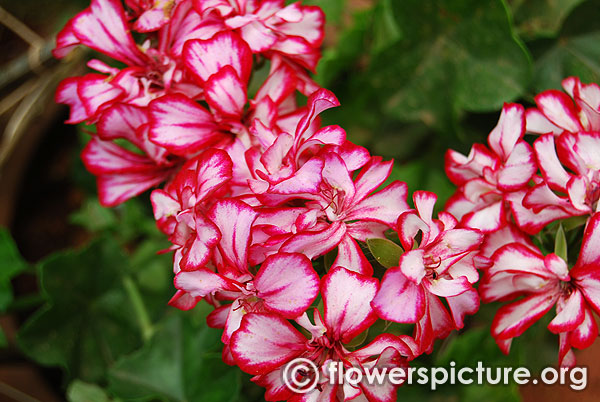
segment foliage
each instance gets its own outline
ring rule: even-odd
[[[337,28],[335,44],[326,48],[315,78],[339,96],[342,107],[328,112],[325,118],[343,126],[352,140],[398,162],[391,177],[407,182],[411,191],[418,188],[436,191],[444,202],[453,190],[443,173],[443,153],[448,146],[461,150],[473,142],[482,142],[497,121],[497,112],[505,101],[530,100],[536,91],[560,87],[561,78],[578,74],[584,82],[600,81],[600,21],[594,11],[599,5],[591,0],[528,0],[510,1],[496,0],[374,1],[372,6],[354,10],[350,0],[311,1],[322,6],[332,26]],[[28,319],[19,332],[18,343],[23,353],[41,365],[62,367],[69,401],[153,400],[186,401],[238,401],[243,388],[239,370],[230,368],[221,361],[219,333],[203,324],[206,312],[181,313],[166,306],[171,294],[171,255],[154,253],[169,246],[155,227],[148,201],[132,200],[115,209],[101,208],[95,194],[89,194],[78,211],[70,218],[97,238],[81,250],[64,250],[43,260],[36,268],[44,305]],[[489,334],[490,311],[483,311],[477,320],[435,351],[430,361],[447,366],[451,360],[466,366],[480,360],[513,365],[523,361],[527,348],[517,346],[510,359],[501,355]],[[13,301],[10,280],[27,268],[6,230],[0,231],[0,311],[6,312]],[[453,400],[517,400],[516,387],[446,387],[442,390]],[[435,400],[428,390],[413,386],[399,392],[400,400]],[[391,256],[380,263],[388,268],[398,256],[393,242],[382,241],[368,244],[370,249],[382,248]],[[565,232],[562,227],[558,254],[567,254]],[[263,396],[244,380],[244,394]],[[72,175],[82,177],[81,166]]]

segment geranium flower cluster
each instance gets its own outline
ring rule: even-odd
[[[206,320],[209,326],[222,329],[223,360],[255,376],[252,380],[266,388],[266,400],[395,400],[395,385],[332,384],[323,375],[317,387],[304,393],[284,386],[281,370],[296,357],[308,358],[324,374],[328,365],[341,362],[343,367],[406,366],[411,359],[433,350],[435,341],[464,326],[465,317],[478,311],[479,302],[525,297],[500,309],[491,331],[505,351],[512,340],[556,303],[558,314],[549,329],[561,335],[561,358],[564,362],[570,346],[587,347],[597,333],[591,310],[600,308],[595,281],[599,216],[594,215],[599,196],[596,157],[590,144],[596,144],[600,89],[568,81],[576,106],[561,92],[542,93],[537,99],[539,107],[526,112],[520,105],[505,105],[499,124],[489,136],[489,146],[475,145],[469,157],[450,150],[447,159],[448,176],[460,188],[444,210],[434,217],[435,193],[415,191],[412,209],[407,202],[407,184],[388,180],[393,164],[348,141],[341,126],[321,126],[320,113],[340,104],[332,93],[317,86],[308,75],[318,63],[324,20],[320,8],[276,0],[109,0],[92,0],[90,7],[69,21],[57,39],[56,57],[64,57],[78,44],[91,48],[120,63],[92,60],[87,65],[99,72],[66,79],[58,88],[57,101],[71,106],[70,124],[85,122],[98,128],[81,155],[87,168],[96,176],[101,204],[111,207],[154,187],[150,197],[157,225],[172,244],[175,293],[169,304],[186,311],[205,301],[214,308]],[[589,216],[581,256],[573,269],[555,253],[543,256],[527,236],[553,221],[572,216]],[[367,252],[367,242],[375,239],[391,248],[393,263],[379,280],[371,262],[377,251]],[[380,320],[414,325],[412,334],[368,332]],[[545,133],[531,147],[523,138],[526,130]],[[478,291],[479,268],[485,278]],[[262,67],[266,77],[254,73]]]
[[[517,337],[554,307],[557,313],[547,328],[559,336],[559,362],[568,367],[576,363],[571,347],[582,349],[591,345],[599,335],[593,312],[600,313],[600,216],[597,212],[600,192],[600,87],[595,84],[583,84],[576,76],[563,80],[564,92],[553,90],[544,91],[535,97],[536,107],[525,110],[521,105],[509,104],[504,106],[498,125],[488,136],[488,146],[476,143],[467,157],[450,149],[446,156],[446,169],[448,176],[459,188],[446,206],[464,227],[476,228],[487,234],[476,263],[484,274],[479,289],[482,301],[512,301],[500,308],[492,324],[492,333],[503,352],[508,353],[513,339]],[[570,261],[563,226],[580,232],[573,238],[582,242],[579,251]],[[556,249],[544,255],[540,248],[545,246],[531,237],[543,230],[555,239]],[[525,133],[532,134],[532,146],[524,138]]]

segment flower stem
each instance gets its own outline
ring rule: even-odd
[[[130,299],[136,314],[144,342],[147,342],[152,336],[154,332],[154,329],[143,301],[141,295],[137,286],[130,276],[123,276],[123,284]]]

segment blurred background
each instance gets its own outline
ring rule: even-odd
[[[0,326],[0,401],[102,401],[127,400],[210,401],[262,401],[263,389],[254,386],[246,375],[221,363],[219,334],[202,324],[208,311],[199,306],[192,313],[180,313],[165,305],[172,293],[170,256],[154,254],[168,245],[154,225],[147,193],[114,209],[104,209],[98,204],[93,176],[86,172],[78,156],[91,127],[63,125],[69,110],[53,102],[55,87],[63,78],[84,73],[91,54],[81,50],[58,62],[50,57],[55,35],[70,18],[89,4],[86,0],[0,0],[0,227]],[[323,124],[338,124],[347,130],[349,139],[396,163],[392,178],[407,182],[411,191],[422,189],[437,192],[441,206],[454,190],[443,171],[443,154],[449,147],[466,153],[474,142],[483,142],[497,121],[503,103],[515,101],[530,105],[536,92],[559,87],[562,79],[575,74],[584,82],[600,82],[600,0],[313,0],[303,2],[321,6],[327,15],[326,39],[316,81],[336,94],[343,106],[326,112]],[[488,332],[497,305],[488,305],[469,321],[466,329],[440,342],[433,354],[419,359],[420,365],[447,364],[454,359],[458,366],[474,366],[478,360],[501,366],[526,365],[534,370],[556,363],[557,339],[546,331],[543,319],[516,341],[509,357],[501,354]],[[398,395],[402,401],[506,401],[597,400],[600,396],[600,347],[598,343],[578,355],[578,362],[589,367],[588,389],[576,392],[565,387],[469,386],[445,386],[434,393],[417,386],[400,388]],[[150,334],[139,329],[150,324]],[[139,304],[145,305],[141,318]]]

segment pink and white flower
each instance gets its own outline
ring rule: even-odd
[[[174,250],[174,272],[196,270],[207,264],[212,256],[212,250],[221,239],[221,232],[215,224],[207,215],[212,204],[211,200],[218,194],[226,194],[228,181],[232,178],[232,162],[228,155],[222,150],[211,149],[206,151],[197,158],[187,162],[176,177],[164,190],[158,189],[152,192],[151,199],[154,211],[154,216],[161,231],[166,234],[173,245],[169,250]]]
[[[574,216],[590,215],[598,211],[598,202],[600,198],[600,159],[597,154],[600,150],[600,133],[592,132],[584,132],[572,133],[566,131],[559,135],[545,134],[537,139],[534,144],[535,152],[543,179],[532,188],[514,195],[511,204],[515,212],[515,218],[520,227],[529,233],[534,234],[550,222]]]
[[[446,205],[446,210],[458,218],[463,226],[479,229],[486,233],[495,231],[507,223],[507,195],[526,187],[537,170],[534,155],[530,145],[522,139],[525,132],[525,118],[523,106],[515,104],[505,104],[498,123],[488,137],[489,149],[481,144],[474,144],[468,157],[452,150],[447,151],[445,168],[449,179],[460,188]]]
[[[352,352],[344,346],[372,325],[378,319],[370,305],[378,287],[378,280],[339,267],[330,271],[321,281],[321,292],[324,303],[324,316],[316,309],[314,315],[315,322],[311,323],[306,313],[295,321],[312,335],[309,340],[283,318],[277,315],[255,313],[246,315],[242,320],[240,328],[231,338],[231,351],[236,362],[241,369],[256,376],[251,380],[267,388],[265,399],[271,401],[279,400],[316,401],[335,401],[337,394],[343,401],[359,397],[371,401],[395,401],[395,386],[389,383],[379,386],[369,385],[364,381],[354,386],[349,384],[331,384],[327,376],[321,376],[317,388],[303,394],[294,394],[283,382],[282,369],[295,358],[301,357],[311,360],[322,373],[327,373],[326,367],[332,363],[341,362],[344,368],[391,364],[397,367],[405,367],[408,361],[416,356],[416,346],[410,337],[404,336],[398,337],[387,334],[378,335],[369,345]]]
[[[537,107],[528,109],[526,113],[527,131],[532,133],[560,135],[565,131],[573,133],[583,132],[600,131],[600,88],[596,83],[584,84],[576,77],[568,77],[562,81],[562,85],[567,94],[557,90],[548,90],[536,95],[535,100]]]
[[[479,306],[479,297],[472,285],[478,280],[478,274],[475,268],[473,258],[483,239],[483,235],[477,230],[455,228],[457,221],[449,213],[441,212],[438,219],[432,219],[433,208],[437,198],[432,192],[416,191],[413,196],[416,209],[404,212],[398,220],[398,232],[400,240],[405,251],[401,256],[397,267],[388,268],[382,280],[381,287],[373,301],[372,305],[378,316],[386,320],[402,323],[416,323],[415,338],[422,352],[430,353],[435,339],[446,337],[453,329],[462,328],[465,314],[475,314]],[[439,299],[445,298],[450,308],[450,314]],[[415,239],[420,234],[421,238],[420,243]]]
[[[575,357],[570,347],[582,349],[590,346],[598,336],[598,329],[592,313],[600,310],[598,291],[600,284],[600,272],[597,267],[600,262],[600,215],[594,215],[586,228],[580,255],[571,271],[564,260],[554,254],[544,256],[531,244],[514,243],[503,246],[495,252],[492,258],[493,264],[486,272],[479,290],[485,302],[512,300],[523,297],[500,308],[492,324],[492,334],[503,352],[508,354],[513,339],[519,336],[556,305],[556,315],[547,327],[550,331],[559,335],[559,363],[564,366],[571,366],[575,364]]]
[[[261,0],[248,2],[239,0],[194,0],[194,6],[200,15],[208,19],[215,19],[223,23],[227,29],[236,30],[249,45],[254,53],[265,53],[267,58],[274,54],[280,54],[313,71],[320,57],[319,49],[324,35],[324,15],[321,9],[315,6],[303,6],[298,2],[285,6],[285,0]]]

